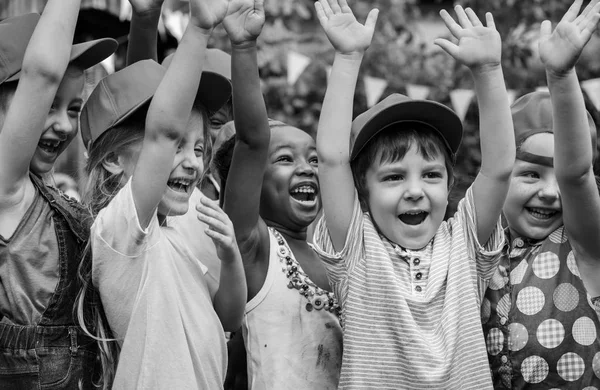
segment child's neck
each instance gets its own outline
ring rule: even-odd
[[[298,229],[296,228],[290,228],[273,221],[265,220],[265,222],[268,226],[273,228],[283,235],[287,240],[291,240],[306,241],[307,237],[307,229],[306,227]]]

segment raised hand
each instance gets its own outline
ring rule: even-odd
[[[496,29],[493,17],[490,13],[486,13],[486,25],[485,27],[471,8],[464,9],[458,5],[455,8],[458,24],[446,10],[440,11],[440,15],[452,35],[459,40],[457,44],[453,43],[446,39],[438,38],[433,42],[440,47],[458,61],[474,70],[481,67],[491,65],[499,65],[501,60],[501,37]]]
[[[346,0],[320,0],[315,3],[315,7],[319,21],[327,36],[337,52],[344,54],[357,53],[363,53],[369,46],[372,39],[378,15],[378,10],[374,9],[370,11],[364,25],[358,22],[355,17]]]
[[[227,14],[223,21],[223,24],[233,45],[238,45],[253,41],[257,39],[261,32],[265,21],[264,0],[231,0],[227,12]]]
[[[212,240],[215,245],[219,259],[222,261],[233,261],[239,257],[239,252],[232,222],[224,211],[218,206],[218,201],[214,201],[202,195],[199,204],[195,207],[198,212],[197,218],[209,227],[204,231]]]
[[[161,9],[164,2],[164,0],[129,0],[129,1],[135,14],[143,15],[150,12],[160,12]]]
[[[227,0],[190,0],[190,22],[200,28],[207,30],[211,32],[214,27],[220,23],[221,23],[227,12],[229,1]]]
[[[591,37],[597,26],[600,16],[600,4],[598,0],[592,0],[582,13],[578,16],[583,0],[575,0],[556,27],[552,33],[551,21],[546,20],[541,24],[540,33],[539,50],[540,58],[547,70],[559,74],[568,71],[574,67],[584,47]]]

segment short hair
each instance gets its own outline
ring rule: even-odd
[[[369,193],[366,181],[366,174],[369,168],[376,164],[387,162],[392,163],[403,159],[410,148],[415,145],[422,156],[427,160],[432,160],[441,154],[443,156],[448,177],[448,190],[452,187],[454,180],[454,164],[451,153],[444,141],[438,133],[428,126],[416,122],[393,125],[374,136],[351,163],[354,182],[362,209],[368,210]]]

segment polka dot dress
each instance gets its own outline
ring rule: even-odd
[[[546,388],[600,390],[600,324],[598,315],[600,308],[593,304],[583,285],[572,250],[562,226],[541,242],[527,242],[520,238],[515,239],[502,258],[486,292],[482,305],[482,321],[495,389]]]

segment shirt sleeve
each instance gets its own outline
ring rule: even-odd
[[[342,305],[347,295],[347,281],[348,275],[361,258],[364,258],[364,247],[363,232],[364,216],[359,203],[356,193],[355,197],[351,220],[345,240],[344,246],[341,251],[337,252],[334,247],[327,226],[327,224],[324,213],[320,218],[315,229],[313,241],[313,248],[324,263],[326,268],[329,280],[340,303]]]
[[[505,244],[505,237],[501,222],[501,217],[499,216],[496,224],[487,242],[482,244],[478,241],[477,234],[477,219],[472,187],[469,187],[464,198],[459,203],[455,217],[461,224],[463,228],[465,237],[465,242],[469,259],[475,259],[477,274],[480,279],[489,280],[493,275]]]
[[[100,211],[91,229],[92,247],[105,246],[122,256],[133,258],[137,257],[151,246],[158,242],[160,235],[160,228],[156,214],[155,212],[147,228],[143,229],[139,221],[132,193],[131,180],[129,180],[104,209]]]

